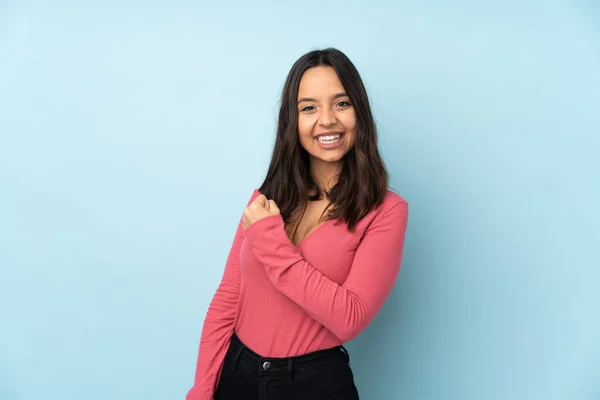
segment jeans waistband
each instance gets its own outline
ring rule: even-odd
[[[338,354],[345,358],[349,363],[349,356],[347,351],[344,346],[338,346],[328,349],[321,350],[298,356],[280,358],[272,357],[265,357],[260,355],[249,348],[241,341],[234,331],[231,340],[230,349],[234,355],[234,366],[237,365],[238,361],[243,362],[253,369],[255,368],[259,375],[276,375],[291,374],[293,369],[309,367],[311,363],[334,354]]]

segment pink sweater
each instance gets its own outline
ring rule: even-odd
[[[407,202],[395,192],[388,191],[383,204],[359,221],[354,233],[348,232],[346,223],[335,225],[336,220],[329,220],[321,224],[296,246],[291,243],[284,229],[282,216],[271,216],[258,220],[244,231],[241,218],[227,260],[221,282],[210,304],[202,329],[194,385],[187,394],[186,400],[212,400],[220,377],[223,362],[233,330],[248,347],[261,355],[271,357],[289,357],[341,345],[355,337],[369,324],[381,307],[392,289],[400,269],[408,214]],[[255,190],[248,205],[261,193]]]

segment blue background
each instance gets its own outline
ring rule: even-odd
[[[380,132],[380,145],[391,174],[391,185],[410,202],[410,216],[402,271],[391,297],[373,323],[348,346],[363,399],[444,400],[600,400],[600,182],[600,3],[592,1],[419,2],[415,1],[198,2],[173,1],[78,2],[2,1],[0,7],[0,400],[182,399],[192,383],[198,342],[205,312],[220,279],[233,234],[247,200],[266,172],[274,137],[278,99],[287,71],[299,56],[312,49],[335,45],[349,56],[364,77]]]

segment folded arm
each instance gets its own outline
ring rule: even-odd
[[[252,247],[253,254],[263,265],[270,280],[279,291],[300,306],[316,320],[337,336],[341,341],[346,342],[358,335],[372,320],[383,304],[391,291],[400,270],[408,215],[408,206],[406,201],[401,201],[373,220],[364,235],[358,247],[348,276],[345,282],[341,285],[325,276],[304,259],[299,249],[291,243],[284,229],[284,222],[280,215],[267,217],[257,221],[247,228],[245,234]]]

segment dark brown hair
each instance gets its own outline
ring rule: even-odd
[[[259,189],[260,193],[277,203],[284,221],[297,227],[309,201],[318,200],[326,196],[332,206],[329,210],[327,219],[335,219],[347,223],[349,231],[354,231],[357,222],[373,209],[382,203],[388,188],[388,173],[378,151],[376,129],[365,87],[356,68],[345,54],[334,48],[308,52],[297,60],[290,70],[283,88],[276,137],[271,161],[264,181]],[[305,71],[316,66],[329,66],[334,69],[353,105],[356,117],[356,137],[354,145],[344,157],[342,170],[337,183],[328,193],[320,189],[310,175],[309,155],[299,142],[297,99],[300,81]]]

